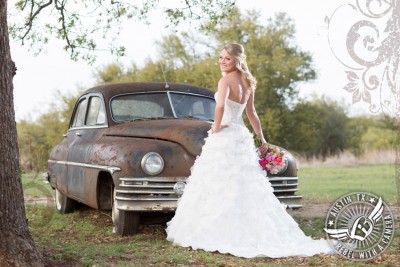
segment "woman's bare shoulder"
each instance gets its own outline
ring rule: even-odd
[[[221,86],[228,86],[229,84],[229,79],[225,76],[223,77],[221,77],[218,83],[219,88]]]
[[[227,75],[223,77],[219,80],[223,83],[229,86],[231,86],[237,84],[239,78],[237,76],[233,75]]]

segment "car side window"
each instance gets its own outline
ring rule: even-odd
[[[72,125],[72,127],[79,127],[84,125],[85,118],[86,112],[87,102],[87,98],[83,98],[78,104],[78,106],[76,110]]]
[[[103,125],[106,121],[105,116],[105,112],[104,107],[103,107],[101,98],[96,96],[92,96],[89,100],[89,105],[87,117],[86,121],[86,125],[89,126]]]

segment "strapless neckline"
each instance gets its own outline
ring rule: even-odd
[[[240,103],[235,101],[228,98],[226,99],[229,100],[229,101],[241,106],[247,104],[245,103]]]
[[[245,103],[240,103],[235,101],[228,98],[226,99],[233,103],[241,106],[247,104]],[[217,91],[214,95],[215,100],[217,97],[218,92]]]

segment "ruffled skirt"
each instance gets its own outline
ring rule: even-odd
[[[334,253],[326,240],[314,240],[306,236],[273,193],[273,189],[264,172],[259,165],[252,135],[245,126],[237,124],[230,126],[215,134],[210,134],[206,139],[201,154],[196,160],[183,195],[178,202],[178,207],[172,220],[167,223],[167,239],[177,245],[210,251],[217,251],[247,258],[258,257],[269,257],[274,258],[292,256],[309,256],[321,253]]]

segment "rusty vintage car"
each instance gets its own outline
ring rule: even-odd
[[[79,98],[75,106],[70,122],[69,129],[61,143],[54,147],[50,155],[46,176],[56,194],[56,208],[61,214],[73,211],[79,202],[96,209],[111,209],[115,232],[122,235],[138,233],[141,215],[150,212],[173,212],[176,208],[176,204],[185,187],[185,181],[190,174],[190,169],[201,150],[213,120],[215,104],[214,93],[208,89],[184,84],[150,83],[123,83],[98,86],[85,91]],[[269,176],[275,195],[290,208],[298,208],[301,196],[294,195],[298,187],[298,181],[296,163],[291,154],[287,152],[288,166],[281,173]]]

